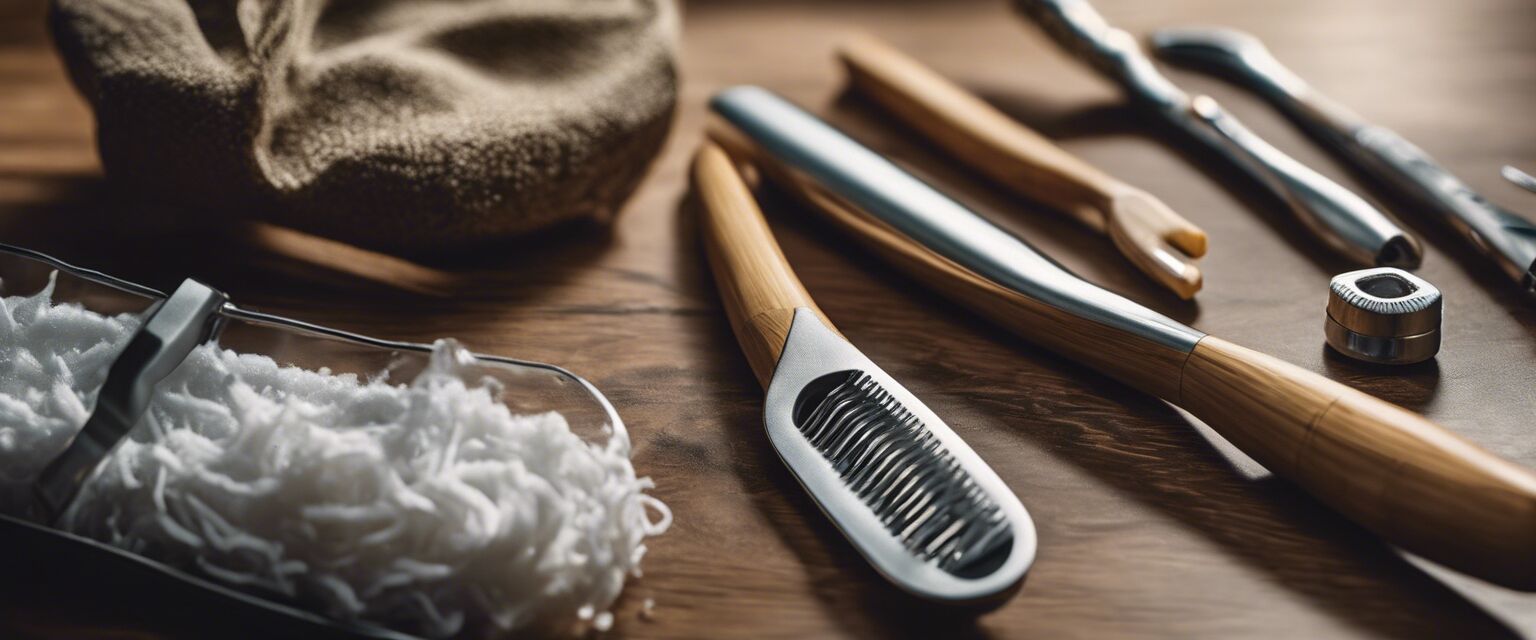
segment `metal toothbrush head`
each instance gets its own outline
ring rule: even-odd
[[[826,327],[810,309],[798,309],[765,401],[765,424],[771,443],[803,486],[835,524],[877,570],[902,589],[919,597],[951,604],[996,604],[1020,584],[1035,555],[1036,537],[1033,522],[1022,504],[982,459],[930,409],[845,340]]]
[[[994,552],[1012,544],[1012,532],[998,505],[982,491],[918,418],[867,373],[856,369],[827,374],[804,388],[798,400],[794,419],[802,432],[910,552],[938,563],[940,568],[962,576],[985,567]]]

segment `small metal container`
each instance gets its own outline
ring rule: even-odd
[[[1382,364],[1411,364],[1430,359],[1437,354],[1441,343],[1442,297],[1438,289],[1427,281],[1403,270],[1390,267],[1379,267],[1348,272],[1334,277],[1331,282],[1325,331],[1328,344],[1340,353],[1359,360]]]

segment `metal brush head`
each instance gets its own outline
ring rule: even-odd
[[[819,505],[878,571],[908,592],[934,600],[955,603],[986,602],[1017,586],[1033,560],[1036,543],[1033,523],[1024,507],[988,466],[926,406],[825,325],[809,309],[799,309],[767,395],[764,421],[776,450]]]
[[[803,389],[795,413],[797,426],[897,539],[914,555],[937,561],[939,568],[962,576],[986,569],[998,550],[1011,543],[1010,529],[997,504],[986,495],[917,418],[864,371],[851,370],[824,375]]]

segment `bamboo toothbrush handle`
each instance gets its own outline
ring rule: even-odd
[[[1197,258],[1205,254],[1208,242],[1204,232],[1146,192],[1124,183],[1085,162],[935,72],[879,40],[866,36],[847,41],[838,52],[853,86],[951,154],[1012,191],[1072,215],[1100,233],[1110,236],[1121,253],[1142,271],[1186,300],[1191,298],[1202,286],[1201,272],[1186,256]]]
[[[1267,468],[1301,486],[1334,509],[1399,546],[1456,569],[1510,587],[1536,591],[1536,476],[1466,441],[1418,415],[1269,356],[1208,336],[1189,353],[1153,344],[1097,323],[1080,319],[979,276],[841,202],[837,198],[765,161],[758,166],[887,260],[929,286],[1025,338],[1109,374],[1137,388],[1184,407]]]
[[[701,233],[709,261],[734,332],[761,384],[766,388],[771,379],[789,332],[795,308],[810,307],[828,327],[832,327],[791,269],[747,186],[730,158],[715,144],[705,143],[696,154],[693,165],[693,186],[698,196]]]
[[[1194,414],[1269,469],[1299,485],[1335,509],[1401,547],[1451,567],[1509,587],[1536,591],[1536,475],[1475,445],[1419,415],[1280,360],[1208,335],[1198,343],[1183,369],[1180,397],[1169,399]]]
[[[837,51],[854,87],[945,150],[982,173],[1017,192],[1078,217],[1101,233],[1108,231],[1103,212],[1123,184],[1057,146],[1054,143],[892,47],[870,36],[852,38]]]

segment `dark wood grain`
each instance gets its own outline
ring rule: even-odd
[[[262,309],[389,338],[419,340],[454,334],[481,351],[559,363],[591,379],[618,406],[636,440],[636,464],[678,516],[672,531],[652,543],[643,578],[630,584],[612,635],[640,637],[1513,637],[1536,634],[1536,597],[1496,588],[1401,555],[1256,465],[1176,409],[1015,338],[915,285],[779,194],[763,200],[786,256],[828,317],[860,348],[922,398],[987,460],[1030,508],[1040,527],[1040,557],[1022,592],[1002,609],[976,619],[948,617],[894,595],[824,520],[782,467],[760,428],[761,393],[721,311],[685,200],[687,160],[701,136],[706,96],[731,83],[762,83],[828,115],[849,132],[908,164],[1088,278],[1198,327],[1411,408],[1512,461],[1536,466],[1536,303],[1518,299],[1502,274],[1452,234],[1394,199],[1382,201],[1427,242],[1423,275],[1446,293],[1444,348],[1435,361],[1396,370],[1359,364],[1327,353],[1321,335],[1327,278],[1348,268],[1307,236],[1281,206],[1197,149],[1188,148],[1121,105],[1115,92],[1013,17],[1003,2],[692,2],[685,15],[682,106],[674,137],[644,187],[611,229],[574,228],[429,268],[335,250],[276,232],[207,228],[217,212],[187,213],[123,199],[102,181],[94,154],[90,114],[70,88],[43,32],[41,1],[0,4],[0,241],[20,243],[158,286],[195,274]],[[1413,140],[1486,195],[1515,209],[1536,213],[1536,199],[1500,181],[1499,164],[1536,165],[1536,6],[1527,0],[1224,2],[1215,0],[1099,1],[1103,14],[1133,33],[1180,23],[1225,24],[1257,33],[1282,60],[1331,96]],[[873,32],[1112,174],[1148,190],[1211,234],[1203,289],[1194,302],[1182,303],[1131,268],[1103,239],[962,170],[868,105],[844,96],[832,49],[852,29]],[[18,629],[113,628],[149,637],[215,637],[237,632],[202,607],[117,607],[83,575],[78,590],[5,581],[0,622]],[[1257,101],[1204,76],[1170,73],[1187,88],[1211,93],[1276,145],[1365,194],[1381,196]],[[651,620],[638,615],[645,599],[656,600]]]

